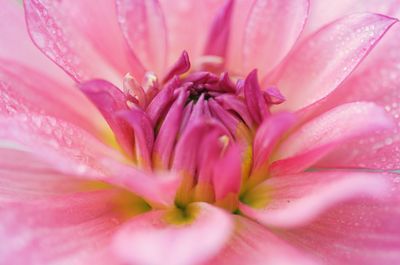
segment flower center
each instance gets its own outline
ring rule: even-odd
[[[124,87],[130,109],[140,122],[140,128],[135,128],[135,151],[137,163],[146,170],[153,171],[174,171],[181,177],[181,183],[176,195],[175,204],[182,208],[194,201],[205,201],[234,211],[242,188],[248,177],[251,169],[253,137],[255,130],[269,113],[269,107],[280,94],[275,90],[271,93],[260,90],[255,70],[244,80],[240,79],[232,80],[226,72],[219,74],[207,71],[189,72],[190,64],[185,52],[175,65],[174,65],[160,84],[154,74],[148,73],[141,87],[130,75],[125,80]]]

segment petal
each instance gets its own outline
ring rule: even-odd
[[[164,15],[159,3],[157,0],[142,1],[140,0],[117,0],[116,3],[118,15],[118,20],[125,38],[136,56],[141,60],[147,69],[154,71],[159,74],[163,74],[166,60],[167,42],[167,34]]]
[[[267,81],[267,83],[275,83],[282,93],[288,99],[282,104],[275,107],[279,110],[298,110],[325,97],[333,91],[354,69],[365,56],[369,52],[385,33],[397,20],[380,15],[371,14],[357,14],[345,17],[326,26],[311,36],[295,49],[285,64],[281,68],[275,81]]]
[[[268,108],[264,99],[262,95],[257,76],[257,70],[253,70],[246,78],[244,86],[244,91],[245,101],[250,114],[255,122],[258,124],[260,124],[268,113]]]
[[[60,69],[37,49],[32,42],[28,34],[25,21],[23,7],[16,1],[1,0],[0,3],[1,8],[0,15],[0,36],[2,36],[2,40],[0,44],[0,57],[4,59],[11,60],[32,68],[38,68],[44,73],[55,78],[63,83],[72,83],[72,80]]]
[[[362,198],[343,203],[332,209],[321,216],[311,224],[302,228],[285,231],[282,235],[294,245],[324,259],[325,262],[331,264],[344,264],[367,265],[379,264],[386,265],[397,264],[400,260],[400,228],[398,224],[400,219],[399,203],[400,177],[396,174],[385,176],[387,180],[392,182],[392,189],[379,201],[368,198]]]
[[[201,263],[218,253],[228,239],[233,228],[233,224],[230,216],[220,209],[204,203],[197,203],[190,206],[196,208],[197,213],[194,220],[190,223],[185,225],[176,225],[167,223],[165,219],[165,211],[154,211],[137,217],[133,219],[121,228],[114,239],[113,245],[115,253],[126,263],[155,265],[159,264],[184,265]]]
[[[101,77],[118,84],[120,83],[124,74],[130,72],[139,78],[143,76],[143,70],[129,51],[125,45],[123,38],[119,30],[115,13],[114,1],[108,0],[93,6],[90,2],[36,1],[24,0],[25,13],[29,32],[36,46],[46,55],[57,64],[78,81]]]
[[[294,132],[279,146],[274,154],[273,160],[276,161],[271,166],[270,170],[272,175],[278,175],[299,172],[309,167],[323,157],[333,149],[353,139],[362,139],[377,130],[381,130],[390,129],[393,125],[392,121],[381,108],[372,103],[360,102],[355,102],[339,106],[310,121],[302,126]]]
[[[184,49],[188,52],[190,58],[196,63],[203,50],[207,35],[207,31],[203,30],[210,28],[214,17],[217,13],[217,9],[221,7],[224,0],[206,0],[202,1],[192,0],[160,0],[161,6],[165,14],[165,18],[168,32],[169,52],[169,57],[168,61],[170,65],[177,59]]]
[[[399,67],[400,61],[400,57],[397,44],[400,40],[400,25],[395,25],[388,33],[360,66],[341,87],[326,99],[323,105],[313,109],[315,113],[321,112],[325,109],[343,102],[350,102],[360,100],[366,100],[374,102],[384,108],[388,115],[392,117],[395,122],[395,126],[390,130],[384,132],[378,131],[366,139],[350,142],[345,152],[344,147],[339,147],[338,150],[321,162],[320,166],[341,167],[356,167],[380,169],[400,169],[400,138],[399,134],[400,128],[400,106],[399,101],[400,71]]]
[[[223,6],[219,10],[215,17],[210,28],[205,46],[204,53],[206,55],[213,55],[225,58],[225,56],[227,49],[228,42],[231,30],[231,20],[233,9],[234,0],[226,0]]]
[[[262,265],[268,264],[279,265],[286,265],[290,264],[307,265],[318,264],[305,254],[297,250],[285,241],[283,240],[261,225],[241,216],[235,216],[236,225],[236,229],[234,234],[226,246],[218,255],[218,256],[206,264],[212,265],[226,264],[239,265],[243,264]]]
[[[85,263],[94,256],[106,250],[110,240],[110,234],[120,222],[120,218],[113,213],[109,192],[96,192],[78,193],[66,195],[41,200],[27,201],[22,204],[9,204],[0,210],[0,238],[2,242],[8,242],[0,249],[0,260],[5,264],[76,264],[77,261]]]
[[[247,197],[243,200],[248,200],[252,203],[256,203],[257,198],[270,198],[265,208],[261,209],[255,209],[244,204],[240,205],[240,209],[245,215],[258,221],[267,226],[283,228],[289,228],[307,225],[314,220],[320,215],[336,205],[349,200],[362,197],[380,198],[391,188],[384,176],[363,172],[359,173],[355,172],[325,171],[320,172],[304,173],[293,175],[289,175],[270,178],[253,190],[248,192]]]
[[[66,86],[58,80],[54,80],[22,65],[6,60],[0,59],[0,115],[7,116],[24,113],[26,115],[30,115],[34,113],[45,113],[72,123],[83,128],[97,136],[103,136],[102,134],[107,132],[106,124],[101,116],[98,112],[82,94],[77,91],[75,87]]]
[[[89,98],[102,114],[113,131],[118,142],[127,154],[132,155],[133,143],[134,143],[133,132],[129,125],[119,117],[117,115],[118,111],[128,110],[127,99],[123,92],[109,82],[102,80],[93,80],[80,84],[79,87],[84,94]]]
[[[245,32],[243,42],[243,59],[244,69],[246,72],[256,68],[259,70],[261,76],[272,70],[288,53],[298,38],[303,29],[308,14],[309,0],[275,0],[271,1],[267,0],[256,0],[252,7],[245,28]]]

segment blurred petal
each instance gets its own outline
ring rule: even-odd
[[[235,216],[236,225],[236,229],[234,234],[226,246],[216,257],[206,264],[213,265],[225,264],[236,265],[246,264],[259,265],[271,264],[276,265],[286,265],[290,264],[305,265],[316,265],[316,262],[304,253],[295,249],[287,242],[283,240],[261,225],[241,216]]]
[[[200,264],[212,257],[220,251],[229,237],[233,228],[233,224],[230,215],[219,209],[204,203],[196,203],[188,207],[195,207],[196,214],[190,223],[181,225],[169,224],[165,219],[166,211],[154,211],[134,218],[121,228],[114,239],[114,252],[125,262],[131,264],[138,264],[157,265],[166,264],[177,265]]]
[[[256,0],[251,9],[250,14],[247,20],[243,42],[243,59],[244,69],[246,72],[256,68],[259,70],[261,76],[263,76],[274,68],[288,53],[298,38],[303,29],[308,14],[309,0]]]
[[[301,228],[286,231],[281,233],[291,244],[312,254],[323,259],[326,263],[338,265],[342,264],[371,265],[375,264],[390,265],[399,263],[400,257],[400,229],[398,222],[400,215],[399,207],[400,193],[400,176],[396,174],[385,175],[386,180],[392,183],[392,189],[380,200],[373,200],[367,197],[356,199],[348,202],[344,202],[322,215],[311,224]]]
[[[355,198],[366,197],[379,198],[384,197],[390,186],[388,182],[384,176],[380,175],[362,172],[338,172],[320,171],[322,172],[304,173],[270,178],[254,190],[248,192],[260,192],[257,196],[270,198],[263,209],[255,209],[249,206],[243,204],[239,207],[243,214],[267,226],[283,228],[289,228],[307,225],[323,213],[330,210],[333,206]]]
[[[275,83],[287,100],[282,104],[276,106],[276,109],[283,110],[297,110],[307,106],[325,97],[333,91],[346,78],[393,24],[396,23],[396,20],[385,16],[373,14],[357,14],[345,17],[326,26],[308,38],[298,47],[293,52],[290,56],[287,61],[279,71],[276,81],[268,81]]]

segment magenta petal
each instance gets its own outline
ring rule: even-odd
[[[189,70],[191,66],[188,54],[186,51],[183,51],[181,55],[176,62],[170,69],[166,74],[164,78],[164,82],[168,81],[170,79],[174,76],[176,75],[178,76],[185,73]]]
[[[133,264],[145,264],[152,265],[171,264],[178,265],[201,264],[218,253],[222,248],[229,237],[233,229],[233,225],[230,215],[219,209],[205,203],[195,203],[190,206],[197,208],[198,213],[194,220],[188,224],[179,226],[179,225],[168,224],[164,219],[165,211],[154,211],[137,217],[131,220],[127,223],[118,231],[113,243],[115,254],[119,256],[124,263]]]
[[[247,77],[245,81],[244,88],[245,101],[248,109],[254,121],[258,124],[260,124],[268,113],[268,109],[265,101],[262,95],[260,86],[259,85],[257,77],[257,70],[253,70]]]
[[[338,172],[321,171],[323,172],[304,173],[296,175],[290,175],[271,178],[259,185],[265,186],[268,193],[264,195],[272,199],[267,203],[266,207],[261,210],[252,208],[243,204],[240,206],[240,210],[247,216],[256,220],[267,226],[285,228],[289,228],[307,225],[324,212],[341,203],[356,198],[363,198],[368,197],[378,199],[384,197],[385,193],[390,189],[389,181],[382,175],[374,174],[363,172]]]
[[[263,76],[274,68],[289,52],[301,33],[305,24],[308,13],[309,4],[309,0],[256,0],[253,4],[247,20],[243,42],[243,62],[245,71],[249,71],[255,68],[259,70],[261,76]]]
[[[136,158],[139,166],[144,168],[151,171],[152,166],[151,155],[153,147],[154,139],[154,132],[153,127],[149,118],[146,113],[139,109],[132,108],[131,110],[119,112],[118,116],[124,119],[134,131],[135,143]]]
[[[231,29],[231,19],[233,8],[234,0],[226,0],[225,4],[221,8],[215,17],[212,23],[206,43],[204,51],[204,55],[213,55],[218,56],[224,58],[227,51],[227,46]]]
[[[166,61],[167,41],[167,34],[163,12],[158,1],[154,0],[143,1],[139,0],[117,0],[116,2],[120,26],[129,45],[135,54],[143,63],[147,69],[157,72],[159,74],[163,74]]]
[[[279,110],[297,110],[307,106],[325,97],[338,87],[375,45],[385,33],[397,20],[385,16],[373,14],[356,14],[345,17],[326,26],[308,38],[294,50],[292,55],[288,59],[279,73],[277,78],[273,81],[287,99],[284,103],[275,108]]]
[[[116,116],[117,112],[128,109],[126,102],[126,96],[116,87],[110,83],[106,81],[102,80],[94,80],[84,83],[80,84],[80,88],[85,94],[96,106],[103,115],[106,120],[113,131],[115,135],[117,140],[127,154],[132,155],[132,147],[134,142],[133,133],[130,127],[120,118]]]

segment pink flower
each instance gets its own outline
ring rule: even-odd
[[[83,1],[25,0],[22,7],[17,1],[0,0],[0,241],[0,264],[274,264],[400,264],[400,176],[393,170],[400,169],[400,51],[400,28],[395,17],[400,15],[400,4],[398,0],[387,1],[257,0],[123,0]]]

